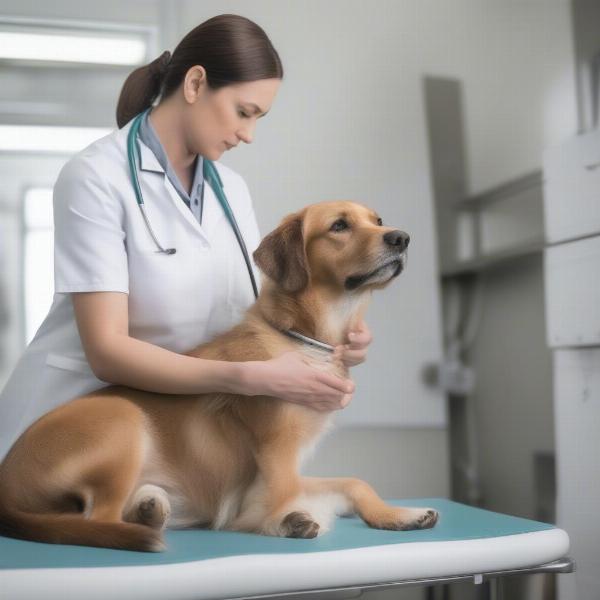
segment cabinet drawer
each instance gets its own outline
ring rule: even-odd
[[[595,131],[571,139],[546,151],[544,158],[545,206],[546,239],[550,242],[563,241],[587,235],[600,233],[600,131]]]
[[[600,235],[585,239],[558,245],[545,249],[545,275],[547,340],[550,347],[600,346]]]

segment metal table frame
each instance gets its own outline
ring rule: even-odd
[[[276,594],[231,597],[231,600],[253,600],[295,598],[306,600],[311,600],[331,598],[360,597],[364,591],[381,590],[401,587],[422,586],[428,586],[429,598],[433,599],[435,588],[442,587],[444,599],[447,595],[448,584],[471,581],[476,585],[482,585],[482,600],[503,600],[503,578],[508,576],[544,573],[572,573],[575,569],[575,563],[569,556],[564,558],[540,565],[525,568],[501,571],[495,571],[465,575],[449,575],[443,577],[374,583],[344,587],[338,587],[289,592]],[[349,596],[341,595],[348,592]]]

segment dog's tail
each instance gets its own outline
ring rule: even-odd
[[[160,552],[166,549],[161,532],[142,524],[95,521],[71,514],[42,514],[30,513],[11,507],[0,497],[0,535],[14,538],[47,543],[79,545],[152,552]]]

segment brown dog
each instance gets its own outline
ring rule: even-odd
[[[385,529],[431,528],[439,518],[436,510],[388,506],[367,483],[357,479],[301,477],[299,471],[301,453],[314,445],[331,420],[331,414],[271,397],[211,393],[191,396],[153,393],[120,386],[110,386],[71,401],[42,416],[19,437],[0,466],[0,534],[36,541],[151,551],[165,550],[161,530],[194,526],[262,533],[267,535],[311,538],[327,530],[334,515],[356,513],[371,527]],[[314,204],[285,218],[279,227],[264,238],[253,256],[264,275],[260,296],[238,325],[188,353],[192,356],[227,361],[264,361],[291,350],[300,351],[312,365],[344,377],[348,370],[339,362],[332,361],[330,352],[287,335],[289,329],[332,345],[343,344],[349,331],[365,311],[372,290],[382,288],[404,269],[408,234],[383,225],[375,212],[358,203],[338,201]]]

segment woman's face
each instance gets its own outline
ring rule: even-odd
[[[208,88],[204,67],[193,67],[188,71],[184,83],[184,96],[187,101],[185,115],[185,134],[188,147],[192,153],[201,155],[211,160],[218,160],[225,151],[237,145],[241,142],[252,143],[256,121],[269,111],[282,80],[276,78],[259,80],[229,85],[213,91]]]

